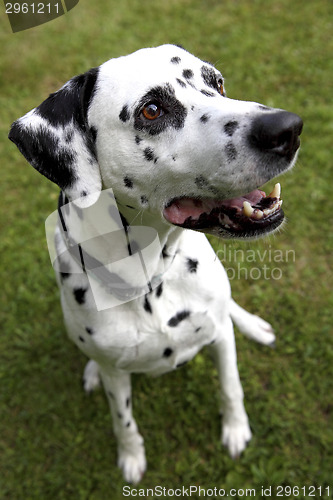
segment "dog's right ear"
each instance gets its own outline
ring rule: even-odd
[[[52,181],[59,185],[66,194],[70,201],[74,201],[79,206],[83,208],[92,204],[98,199],[101,189],[101,177],[95,148],[96,130],[90,127],[88,121],[88,114],[98,83],[98,68],[94,68],[86,73],[73,78],[69,81],[58,91],[51,95],[40,105],[13,123],[8,138],[13,141],[21,152],[33,167]]]

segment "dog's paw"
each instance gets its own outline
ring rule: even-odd
[[[262,344],[273,347],[275,346],[275,342],[276,336],[275,338],[273,327],[266,321],[256,315],[251,315],[250,320],[246,328],[251,332],[249,334],[253,339]]]
[[[250,313],[244,309],[239,306],[235,301],[231,300],[230,307],[230,313],[233,321],[244,335],[264,345],[275,347],[275,338],[274,331],[271,325],[267,322],[258,316]]]
[[[238,458],[244,450],[251,439],[252,435],[248,422],[236,422],[224,423],[222,429],[222,444],[228,449],[230,456],[234,459]]]
[[[90,360],[85,367],[84,371],[83,380],[83,385],[85,392],[89,393],[96,389],[96,388],[100,386],[100,381],[98,364],[93,360]]]
[[[243,334],[261,344],[273,347],[275,346],[275,338],[274,331],[271,325],[267,322],[258,316],[250,313],[246,312],[246,318],[244,314],[241,318],[237,318],[236,324],[239,328]]]
[[[142,478],[145,472],[146,468],[146,461],[144,448],[143,444],[139,449],[130,452],[125,449],[118,449],[118,467],[122,470],[125,481],[133,484],[137,484]]]

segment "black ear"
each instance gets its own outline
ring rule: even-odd
[[[33,167],[52,181],[59,185],[71,201],[76,200],[76,203],[82,207],[88,206],[98,199],[101,188],[101,180],[95,147],[96,130],[89,127],[88,118],[88,112],[98,85],[98,67],[89,71],[70,80],[58,91],[51,95],[40,105],[13,123],[8,138],[13,141],[21,152]]]

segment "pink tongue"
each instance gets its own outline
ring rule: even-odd
[[[194,200],[189,198],[182,198],[177,200],[170,205],[164,209],[164,217],[170,222],[177,225],[183,224],[187,218],[191,216],[194,219],[198,219],[202,212],[206,211],[203,207],[203,202]]]
[[[170,205],[164,209],[163,215],[169,222],[178,225],[182,225],[188,217],[192,217],[195,220],[199,218],[202,213],[210,213],[215,208],[225,207],[232,208],[230,207],[243,208],[243,201],[248,201],[252,206],[259,202],[262,198],[266,196],[264,191],[258,190],[254,190],[247,195],[227,200],[220,201],[208,200],[210,199],[199,200],[192,198],[181,198],[177,199]]]

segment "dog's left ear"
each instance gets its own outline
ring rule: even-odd
[[[101,177],[95,148],[96,130],[90,127],[88,121],[88,113],[98,82],[98,67],[70,80],[58,91],[51,95],[40,105],[13,123],[8,138],[13,141],[21,152],[34,168],[58,185],[66,194],[68,198],[82,208],[92,205],[98,199],[101,189]]]

